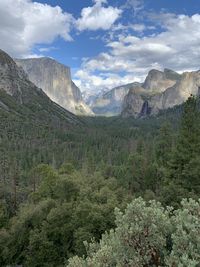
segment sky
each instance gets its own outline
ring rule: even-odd
[[[200,0],[57,0],[40,0],[36,1],[26,0],[0,0],[0,48],[16,58],[20,58],[48,56],[70,67],[73,79],[82,91],[93,92],[110,89],[116,86],[136,81],[142,82],[150,69],[160,69],[169,68],[179,72],[195,70],[200,69]]]

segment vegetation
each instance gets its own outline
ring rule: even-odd
[[[15,112],[7,112],[0,108],[0,266],[13,266],[20,265],[24,267],[63,266],[123,266],[171,266],[195,266],[200,261],[199,254],[200,249],[199,230],[200,162],[200,127],[199,100],[191,96],[184,105],[162,113],[155,117],[140,120],[130,119],[124,120],[118,117],[108,118],[81,118],[72,124],[48,120],[48,116],[44,119],[38,119],[40,113],[36,113],[35,117],[26,112],[26,108],[17,109],[11,98],[5,100],[13,106]],[[116,221],[114,213],[115,207],[121,208],[122,212],[116,211]],[[133,237],[141,239],[141,244],[136,244]],[[93,238],[93,243],[84,247],[83,241],[90,243]],[[74,255],[78,257],[72,258],[67,264],[68,259]],[[181,201],[183,198],[192,198],[188,200]],[[146,226],[150,227],[148,235]],[[126,206],[130,202],[125,212],[123,212]]]
[[[116,228],[108,233],[104,234],[100,243],[86,243],[88,257],[84,258],[75,257],[69,260],[68,267],[89,267],[132,266],[136,267],[151,266],[180,266],[195,267],[200,261],[200,238],[199,234],[200,226],[200,201],[196,203],[193,199],[181,201],[182,208],[174,211],[172,207],[163,208],[159,202],[153,201],[145,203],[140,197],[128,205],[124,213],[116,208]]]

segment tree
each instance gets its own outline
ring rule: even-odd
[[[159,166],[164,166],[165,168],[170,159],[172,148],[172,132],[171,125],[168,123],[166,123],[162,125],[159,131],[159,133],[156,139],[155,147],[156,161],[158,162]]]
[[[200,188],[199,187],[200,176],[199,172],[200,160],[200,122],[199,101],[197,97],[191,96],[184,105],[184,109],[182,118],[181,125],[177,141],[172,158],[170,165],[170,177],[180,184],[182,186],[190,191],[193,190],[198,193]]]
[[[92,175],[84,175],[80,172],[74,172],[70,175],[66,174],[59,175],[56,170],[47,165],[40,165],[35,170],[41,181],[36,191],[31,193],[29,197],[29,201],[22,205],[16,216],[11,219],[6,229],[0,231],[0,256],[5,265],[19,265],[35,267],[42,266],[63,266],[66,259],[73,255],[77,254],[81,256],[86,253],[83,241],[90,241],[93,237],[97,242],[103,233],[115,226],[114,215],[114,208],[117,206],[123,208],[126,201],[126,196],[125,192],[118,184],[115,178],[103,178],[99,172]],[[4,224],[5,211],[0,208],[0,223]]]
[[[159,202],[153,201],[145,202],[142,198],[138,198],[128,205],[124,213],[116,208],[116,228],[103,235],[100,243],[94,242],[90,244],[86,243],[87,251],[87,257],[83,258],[75,257],[69,260],[68,267],[93,267],[128,266],[141,267],[160,266],[166,267],[179,266],[196,267],[200,262],[200,237],[199,233],[200,229],[200,201],[188,200],[183,200],[181,209],[173,211],[173,208],[163,208]]]

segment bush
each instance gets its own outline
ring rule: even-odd
[[[113,266],[121,267],[128,266],[132,267],[165,266],[174,267],[178,266],[183,267],[193,267],[198,266],[200,259],[200,200],[197,202],[191,199],[187,200],[184,199],[181,203],[181,209],[175,210],[171,207],[163,208],[159,202],[153,201],[145,202],[142,198],[138,198],[128,205],[124,213],[116,208],[116,223],[117,227],[109,232],[103,235],[100,243],[96,243],[86,244],[87,250],[87,257],[83,258],[75,257],[69,260],[68,267],[109,267]]]

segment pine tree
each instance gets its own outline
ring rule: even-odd
[[[173,155],[171,163],[171,177],[177,181],[181,185],[186,188],[190,190],[196,186],[198,186],[197,190],[199,190],[200,178],[200,113],[198,107],[199,99],[192,96],[185,102],[184,109],[180,129],[177,141]]]

